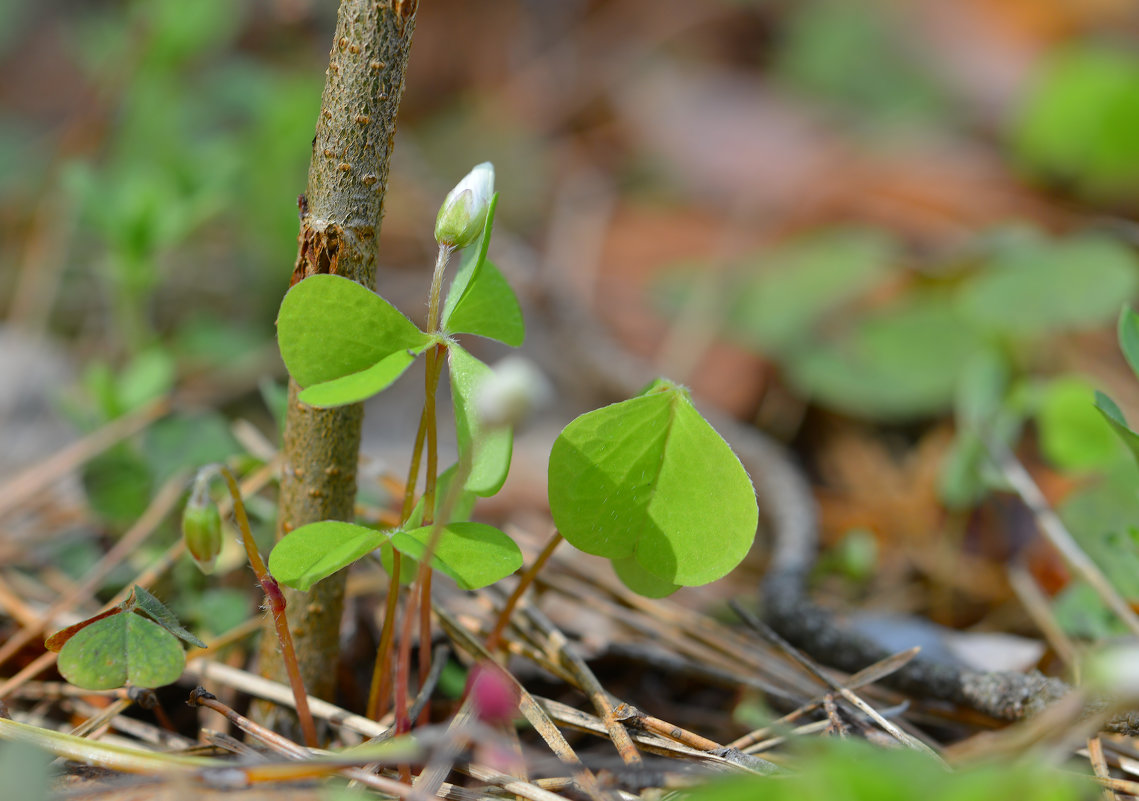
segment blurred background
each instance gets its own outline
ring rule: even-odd
[[[571,304],[579,324],[605,333],[594,358],[631,351],[692,388],[700,402],[756,423],[792,448],[817,484],[828,551],[820,577],[848,595],[959,625],[1007,619],[1011,595],[1003,566],[1014,557],[1027,563],[1072,631],[1097,635],[1116,625],[1033,539],[1031,519],[993,489],[979,442],[963,423],[980,397],[996,397],[1003,428],[1075,532],[1129,597],[1139,599],[1136,467],[1090,404],[1097,387],[1139,415],[1139,385],[1117,350],[1113,322],[1139,292],[1139,46],[1139,9],[1128,0],[421,0],[380,242],[378,290],[415,317],[429,282],[434,214],[446,190],[476,162],[493,160],[502,195],[492,255],[519,289],[539,359],[573,338],[549,304]],[[234,438],[233,420],[250,419],[270,443],[283,372],[275,350],[273,320],[296,258],[297,217],[336,10],[332,0],[0,0],[0,438],[0,468],[7,476],[177,388],[177,413],[87,465],[69,506],[56,498],[39,530],[123,530],[176,469],[250,447]],[[546,363],[566,394],[594,395],[588,358],[572,369]]]

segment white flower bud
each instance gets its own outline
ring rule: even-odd
[[[449,193],[440,208],[435,227],[435,237],[438,243],[455,248],[462,248],[476,241],[483,231],[490,203],[494,193],[494,168],[490,162],[483,162],[472,169]]]
[[[486,427],[517,426],[523,422],[536,410],[550,401],[553,394],[552,387],[544,374],[527,359],[516,356],[508,356],[497,363],[490,374],[476,387],[474,399],[475,410],[480,423]]]
[[[1139,645],[1131,644],[1120,644],[1106,647],[1089,655],[1084,666],[1085,684],[1102,693],[1128,700],[1139,698]]]

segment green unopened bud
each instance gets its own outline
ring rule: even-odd
[[[449,193],[440,208],[435,227],[435,237],[438,243],[458,249],[475,242],[482,233],[486,220],[490,202],[494,193],[494,168],[490,162],[484,162],[474,167]]]
[[[212,571],[223,545],[220,513],[216,505],[209,496],[208,487],[209,475],[199,474],[183,512],[182,523],[183,538],[187,549],[200,569],[207,574]]]
[[[474,398],[475,410],[480,423],[489,428],[520,425],[532,414],[551,399],[552,389],[545,375],[529,360],[516,356],[508,356],[499,361],[490,373],[476,387]]]

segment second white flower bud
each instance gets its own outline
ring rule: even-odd
[[[554,392],[545,375],[531,361],[518,356],[508,356],[497,363],[490,374],[477,386],[474,398],[475,410],[481,424],[489,428],[505,426],[517,426],[523,422],[536,410],[550,401]]]

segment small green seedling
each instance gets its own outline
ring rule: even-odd
[[[421,649],[429,643],[430,570],[448,575],[462,589],[476,589],[496,582],[522,567],[522,554],[507,534],[491,526],[466,520],[476,498],[494,495],[504,483],[511,463],[512,425],[540,393],[541,379],[515,365],[496,372],[457,343],[458,334],[481,336],[517,347],[526,333],[516,295],[487,255],[494,219],[493,168],[478,166],[449,195],[439,213],[435,234],[440,246],[429,297],[428,325],[423,331],[386,300],[350,280],[333,275],[313,275],[296,284],[284,298],[278,319],[278,340],[285,365],[302,390],[299,398],[312,406],[354,404],[391,386],[420,355],[426,360],[425,400],[398,526],[384,530],[330,519],[301,526],[280,539],[269,557],[269,570],[278,581],[301,590],[370,554],[379,554],[392,576],[368,713],[378,715],[390,687],[387,675],[403,563],[417,564],[417,577],[410,587],[396,675],[397,728],[402,727],[399,704],[404,703],[412,608],[421,604]],[[685,388],[659,380],[636,397],[581,416],[567,426],[554,445],[549,464],[549,501],[559,533],[521,580],[487,643],[497,643],[506,614],[562,536],[583,551],[607,557],[621,580],[639,594],[659,598],[683,586],[704,584],[722,577],[744,558],[753,540],[759,511],[749,476],[726,443],[696,411]],[[458,447],[456,463],[441,473],[437,454],[435,394],[444,365],[449,372]],[[453,249],[471,246],[441,303],[442,277]],[[414,493],[425,453],[426,483],[421,499]]]
[[[155,688],[178,681],[185,666],[185,653],[179,639],[199,648],[206,648],[204,643],[180,625],[175,615],[146,589],[136,585],[126,599],[118,606],[54,633],[44,643],[50,651],[59,652],[58,667],[65,679],[76,686],[91,690],[115,689],[130,684],[136,687]]]
[[[284,363],[302,389],[300,400],[321,408],[358,402],[391,386],[419,356],[427,355],[440,371],[444,350],[451,380],[460,464],[467,468],[452,505],[467,507],[474,496],[492,496],[502,486],[509,469],[513,438],[508,426],[486,431],[474,406],[476,388],[492,373],[491,368],[461,348],[453,338],[456,333],[474,334],[518,346],[525,337],[519,302],[499,271],[486,257],[497,198],[488,194],[485,222],[453,281],[433,331],[423,332],[387,301],[358,284],[340,276],[316,275],[299,282],[285,297],[278,318],[278,339]],[[415,521],[409,512],[402,527],[386,531],[335,521],[321,521],[296,528],[279,542],[269,556],[269,570],[280,582],[302,590],[385,545],[414,561],[423,556],[435,513],[421,525],[405,525]],[[465,589],[479,589],[516,571],[522,565],[522,553],[506,534],[492,527],[458,520],[440,528],[430,564]],[[434,429],[433,418],[420,427]],[[431,298],[437,310],[438,293]]]
[[[211,464],[200,469],[195,479],[192,491],[183,513],[183,540],[187,550],[204,573],[212,571],[222,544],[220,513],[210,499],[208,486],[211,479],[217,475],[225,482],[233,503],[233,511],[250,566],[265,594],[265,606],[273,618],[281,654],[293,693],[298,717],[308,747],[317,747],[315,722],[311,714],[286,614],[286,601],[277,581],[268,570],[253,537],[240,488],[232,472],[225,465]]]

